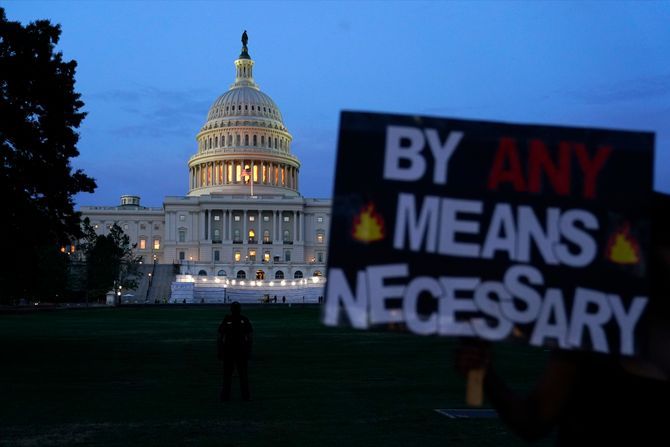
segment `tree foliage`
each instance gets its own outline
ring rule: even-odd
[[[60,27],[45,20],[36,21],[25,26],[18,22],[7,21],[4,9],[0,7],[0,158],[0,189],[3,195],[3,215],[0,221],[0,233],[5,237],[5,257],[12,260],[0,270],[0,286],[3,290],[0,300],[9,301],[19,298],[45,298],[48,293],[40,279],[47,272],[54,272],[53,265],[41,265],[40,260],[46,263],[59,248],[81,235],[79,213],[74,210],[73,196],[80,192],[93,192],[96,182],[79,170],[73,170],[69,160],[79,155],[76,145],[79,137],[76,131],[86,114],[80,110],[84,105],[74,88],[76,61],[64,61],[62,53],[53,51],[61,32]]]
[[[102,298],[110,290],[115,286],[121,285],[125,290],[136,289],[138,285],[138,280],[141,275],[139,268],[141,256],[135,256],[132,249],[136,246],[131,246],[129,236],[124,233],[120,226],[114,223],[107,234],[103,235],[96,234],[95,229],[91,226],[89,218],[85,218],[83,222],[84,239],[80,247],[85,254],[87,266],[87,285],[90,296],[94,299]]]

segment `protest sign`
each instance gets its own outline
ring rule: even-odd
[[[517,339],[530,344],[629,355],[637,354],[636,338],[643,329],[642,318],[649,300],[648,269],[654,138],[653,133],[552,126],[524,125],[425,117],[343,112],[341,117],[331,223],[328,274],[323,320],[328,326],[344,323],[360,329],[404,328],[415,334],[476,337],[491,340]]]

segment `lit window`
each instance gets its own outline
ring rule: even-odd
[[[153,244],[153,249],[156,250],[160,250],[160,239],[154,239]]]
[[[251,215],[249,217],[249,221],[253,221],[251,222],[255,221],[255,216]]]
[[[323,217],[317,217],[317,221],[318,223],[322,223],[323,221]]]
[[[320,244],[324,243],[324,233],[322,232],[317,232],[316,239],[317,243],[321,243]]]
[[[265,251],[264,254],[263,258],[264,262],[269,262],[271,257],[270,253],[269,251]]]
[[[264,230],[263,235],[263,242],[265,243],[269,243],[270,241],[270,234],[269,230]]]
[[[185,214],[184,216],[183,214],[179,216],[179,220],[181,221],[185,221]]]
[[[263,216],[263,220],[266,222],[269,222],[270,218],[270,217],[266,215],[267,216]]]
[[[215,221],[220,221],[220,217],[219,215],[215,215],[214,218]]]
[[[128,230],[129,227],[128,224],[124,224],[124,230]]]
[[[234,221],[239,222],[241,220],[241,216],[239,215],[235,215],[234,217]]]
[[[255,231],[252,229],[250,229],[248,233],[248,237],[251,239],[254,239],[255,237]]]
[[[288,216],[284,216],[283,219],[284,222],[290,222],[290,217]]]
[[[145,250],[146,248],[146,238],[140,238],[139,245],[139,249],[141,250]]]
[[[235,262],[240,262],[241,258],[241,253],[238,251],[234,253],[234,258]]]
[[[249,250],[248,253],[248,258],[253,262],[255,262],[256,256],[256,250]]]

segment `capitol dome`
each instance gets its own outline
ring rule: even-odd
[[[189,161],[189,195],[223,194],[244,195],[280,195],[298,196],[298,178],[300,162],[290,151],[292,137],[284,124],[280,110],[272,99],[260,90],[253,77],[254,62],[250,56],[245,42],[239,57],[235,62],[236,77],[229,90],[217,98],[209,109],[206,121],[197,135],[198,151]]]

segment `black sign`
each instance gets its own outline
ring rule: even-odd
[[[582,128],[512,124],[423,117],[343,112],[341,117],[331,226],[324,323],[331,326],[345,322],[357,328],[404,328],[417,334],[478,337],[490,340],[519,339],[531,344],[633,355],[649,296],[648,273],[654,134],[648,133]]]

